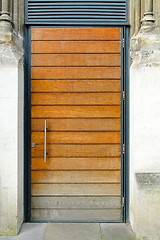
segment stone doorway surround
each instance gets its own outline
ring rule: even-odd
[[[160,118],[159,110],[160,102],[159,94],[160,84],[159,78],[160,74],[160,0],[130,0],[131,34],[131,54],[130,81],[130,209],[130,213],[129,220],[134,231],[138,237],[148,239],[156,240],[160,238],[159,230],[160,216],[160,210],[159,206],[160,198],[160,166],[159,162],[160,156],[159,146],[160,138],[160,132],[159,128]],[[24,99],[23,78],[24,74],[23,65],[23,38],[24,16],[24,0],[1,0],[0,5],[0,77],[1,84],[0,93],[0,115],[1,113],[0,128],[1,135],[0,142],[0,159],[1,163],[0,174],[0,211],[0,235],[14,235],[18,234],[24,219],[23,211],[24,205],[23,190],[24,192],[23,177],[23,129],[24,117],[23,113],[24,107]],[[21,234],[17,237],[13,237],[9,239],[20,238]],[[141,22],[143,18],[142,27],[140,30]],[[6,237],[0,237],[2,239],[6,239]],[[12,20],[14,24],[11,24]]]

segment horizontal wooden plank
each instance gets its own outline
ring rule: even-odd
[[[96,143],[100,144],[107,143],[121,143],[121,132],[47,132],[46,136],[47,142],[47,144],[62,143],[72,143],[76,144],[81,143]],[[44,144],[44,132],[32,132],[31,139],[32,142],[38,144]]]
[[[106,144],[100,145],[101,144],[91,145],[70,145],[72,144],[64,145],[54,145],[49,144],[51,145],[47,145],[47,150],[48,154],[47,157],[120,157],[121,155],[121,146],[120,144],[114,145],[116,144],[110,144],[104,145]],[[36,147],[31,149],[32,155],[32,157],[44,157],[44,145],[36,145]]]
[[[36,208],[57,209],[61,208],[77,209],[77,210],[82,208],[86,209],[109,208],[120,208],[121,206],[121,198],[119,197],[106,197],[100,196],[102,197],[97,197],[91,196],[93,197],[32,197],[31,202],[31,204],[32,208]]]
[[[96,183],[92,184],[32,184],[32,196],[53,196],[51,195],[58,196],[81,196],[101,196],[99,195],[108,196],[120,196],[121,192],[121,184],[99,184]]]
[[[31,165],[32,170],[116,170],[114,169],[119,170],[121,169],[121,159],[119,158],[47,158],[47,163],[48,164],[44,163],[44,158],[32,158]]]
[[[78,53],[103,53],[101,54],[108,53],[120,53],[121,51],[121,42],[119,41],[32,41],[31,45],[32,49],[32,53]]]
[[[120,183],[121,179],[121,172],[119,171],[75,171],[71,170],[73,171],[32,171],[32,175],[31,178],[32,183]]]
[[[32,64],[32,66],[120,66],[121,64],[121,55],[119,54],[32,54],[31,60]]]
[[[121,38],[121,28],[32,28],[31,33],[31,39],[34,40],[120,40]]]
[[[32,118],[100,118],[102,117],[107,118],[105,117],[112,118],[117,118],[121,117],[121,107],[119,106],[74,106],[32,106],[32,114],[31,112]]]
[[[32,105],[120,105],[121,101],[121,93],[32,93]]]
[[[121,77],[121,68],[119,67],[32,67],[31,76],[32,74],[32,79],[86,79],[120,79]]]
[[[121,90],[121,81],[119,80],[32,80],[32,92],[87,92],[120,92]]]
[[[57,221],[116,221],[121,220],[121,209],[104,209],[98,210],[100,209],[92,210],[77,210],[70,209],[70,210],[50,209],[32,209],[31,214],[31,219],[33,220],[37,220],[50,221],[48,220]]]
[[[32,119],[31,123],[31,127],[32,131],[44,131],[44,120],[48,121],[47,122],[48,131],[120,131],[121,129],[121,119],[57,119]]]

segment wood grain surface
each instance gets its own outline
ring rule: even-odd
[[[110,53],[116,53],[116,54],[121,52],[121,42],[119,41],[99,41],[101,40],[95,41],[70,41],[56,41],[50,40],[52,41],[43,41],[37,40],[39,41],[32,41],[32,53],[45,53],[43,54],[50,53],[75,53],[97,53],[95,54],[103,53],[101,54]]]
[[[121,159],[116,157],[114,158],[89,158],[64,158],[65,157],[57,158],[49,158],[48,156],[47,160],[47,164],[44,162],[44,158],[32,158],[32,164],[31,166],[32,170],[55,170],[53,171],[60,170],[121,170]]]
[[[46,136],[47,142],[47,144],[52,144],[61,143],[66,144],[64,143],[70,144],[74,143],[75,144],[93,144],[91,143],[96,144],[115,143],[121,143],[121,133],[119,132],[47,132]],[[31,141],[36,143],[37,144],[44,144],[44,133],[42,132],[33,132],[32,135]]]
[[[121,216],[121,209],[119,208],[117,209],[78,209],[80,210],[74,209],[32,209],[31,213],[32,215],[32,219],[35,220],[40,219],[38,220],[51,221],[57,221],[61,222],[66,221],[77,222],[77,220],[78,218],[78,221],[87,222],[98,222],[102,221],[105,222],[107,218],[107,220],[112,222],[113,221],[121,221],[122,217]]]
[[[119,28],[73,28],[32,28],[31,35],[31,39],[34,40],[80,40],[105,40],[120,40],[121,38],[121,29]]]
[[[32,184],[32,196],[78,196],[120,196],[121,194],[121,185],[119,184],[102,184],[98,183],[82,184],[75,184],[69,183],[71,184],[64,183],[66,184]]]
[[[84,92],[103,92],[120,92],[121,90],[121,81],[119,80],[98,80],[100,79],[94,80],[69,80],[47,80],[41,79],[43,80],[32,80],[32,92],[52,92],[50,93],[59,92]]]
[[[61,119],[59,118],[57,122],[57,119],[47,119],[47,127],[48,127],[47,131],[62,131],[64,132],[69,131],[73,132],[76,131],[82,132],[81,131],[85,132],[89,132],[91,131],[95,132],[100,131],[121,131],[121,119],[119,118],[114,118],[94,119],[85,119],[87,118],[81,119]],[[44,132],[44,119],[32,119],[31,123],[32,131],[39,131]]]
[[[32,208],[37,209],[45,209],[43,208],[50,209],[56,209],[54,208],[61,209],[67,208],[72,209],[91,209],[106,208],[108,209],[119,208],[121,200],[121,197],[105,196],[98,197],[100,196],[93,197],[95,196],[89,197],[90,196],[85,197],[83,196],[77,197],[71,196],[73,197],[60,197],[56,196],[54,197],[50,196],[46,197],[41,197],[35,196],[37,197],[32,197]]]
[[[47,147],[47,153],[48,151],[47,157],[120,157],[121,155],[121,145],[119,144],[73,144],[48,144]],[[32,153],[32,157],[43,157],[44,155],[44,144],[42,145],[36,145],[36,147],[31,149],[33,150],[30,152]]]
[[[103,66],[107,66],[105,67],[112,66],[120,66],[121,64],[121,55],[119,54],[99,54],[95,53],[97,54],[32,54],[32,66],[57,66]]]
[[[111,171],[95,171],[97,170],[91,171],[75,171],[71,170],[73,171],[32,171],[32,183],[78,183],[120,183],[121,177],[120,171],[115,171],[117,170]]]
[[[120,105],[121,101],[121,93],[32,93],[32,105]]]
[[[94,66],[96,67],[32,67],[32,70],[31,75],[32,79],[86,79],[120,79],[121,77],[121,67],[98,67]]]
[[[75,106],[32,106],[32,118],[78,118],[120,118],[121,116],[121,106]]]

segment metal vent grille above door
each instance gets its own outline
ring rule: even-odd
[[[58,24],[69,25],[67,24],[76,25],[84,25],[95,24],[104,25],[108,24],[123,25],[127,25],[128,23],[127,14],[128,10],[127,9],[128,5],[127,0],[110,0],[104,1],[92,0],[75,0],[71,1],[65,0],[59,0],[55,1],[51,0],[46,1],[44,0],[28,0],[26,10],[26,24],[30,24],[34,23],[41,24]]]

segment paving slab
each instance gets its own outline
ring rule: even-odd
[[[101,240],[100,228],[99,223],[49,223],[47,226],[46,232],[44,240]]]
[[[20,233],[19,232],[18,236],[0,236],[0,240],[44,240],[44,237],[47,225],[46,223],[25,223],[24,225],[23,223]]]
[[[102,223],[100,224],[102,239],[105,240],[131,240],[135,239],[134,233],[129,225],[130,224],[118,223]]]

